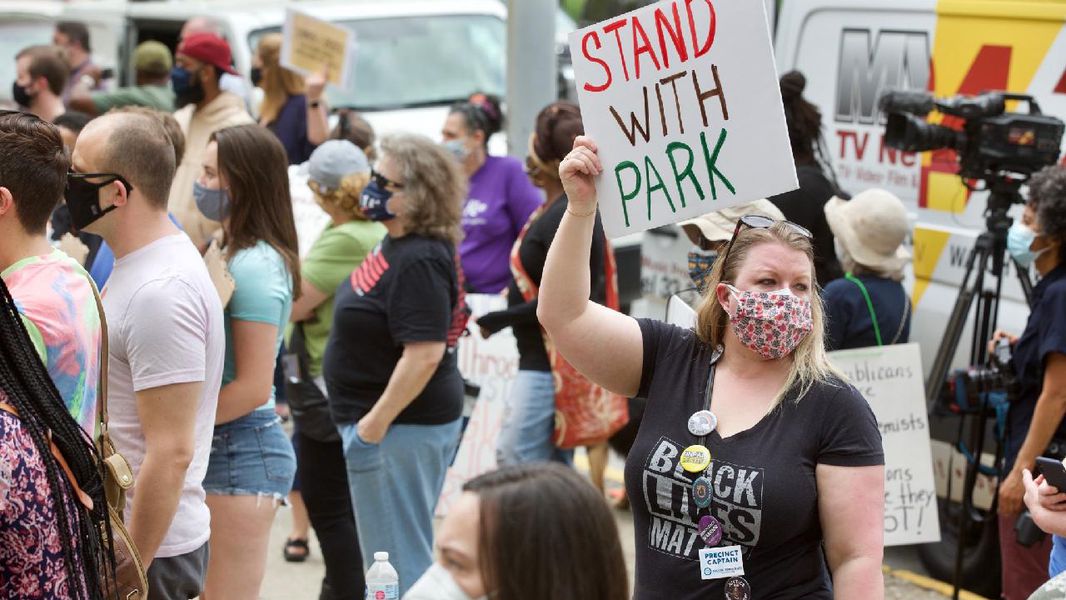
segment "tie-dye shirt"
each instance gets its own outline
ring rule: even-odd
[[[14,263],[0,274],[10,291],[29,335],[72,416],[92,435],[94,430],[99,364],[99,354],[101,330],[99,316],[88,275],[78,263],[59,250],[53,250],[50,254],[30,257]]]

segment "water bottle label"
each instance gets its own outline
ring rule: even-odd
[[[367,600],[399,600],[399,591],[398,584],[379,584],[368,586],[366,596]]]

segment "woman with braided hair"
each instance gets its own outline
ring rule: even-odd
[[[8,600],[50,599],[93,600],[108,598],[104,583],[113,578],[115,565],[112,550],[102,532],[111,531],[102,479],[102,465],[90,438],[69,413],[35,351],[6,285],[0,280],[0,467],[0,596]]]

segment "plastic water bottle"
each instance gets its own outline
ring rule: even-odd
[[[399,587],[398,574],[394,567],[388,562],[389,556],[388,552],[376,552],[374,556],[375,562],[368,571],[366,577],[367,588],[366,600],[399,600]]]

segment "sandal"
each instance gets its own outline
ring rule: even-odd
[[[283,553],[284,558],[287,562],[298,563],[304,562],[310,554],[310,549],[308,540],[304,539],[296,539],[290,538],[286,540]]]

